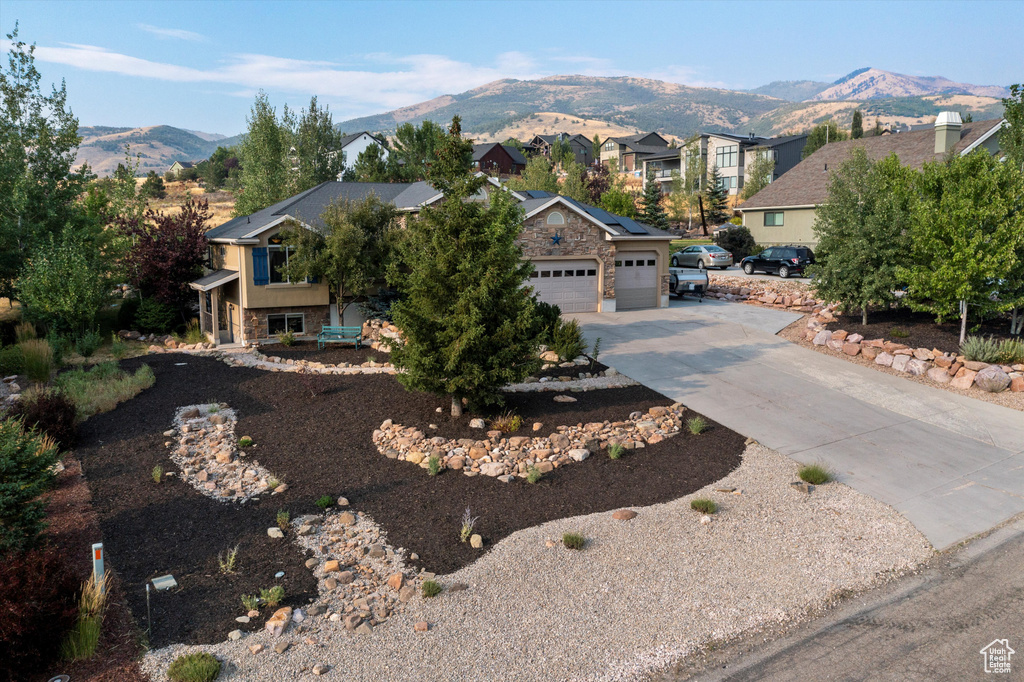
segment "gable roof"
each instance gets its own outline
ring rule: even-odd
[[[382,140],[378,137],[367,131],[362,131],[354,134],[344,135],[341,139],[341,147],[343,148],[363,135],[367,135],[379,144],[383,144]]]
[[[527,218],[556,204],[560,204],[583,216],[603,229],[613,238],[638,238],[649,237],[673,239],[673,235],[667,232],[646,224],[640,223],[630,218],[611,213],[600,208],[574,199],[546,191],[527,190],[518,192],[527,197],[521,204]]]
[[[505,151],[515,164],[526,166],[527,161],[517,148],[496,143],[487,143],[485,144],[477,144],[473,145],[473,151],[472,160],[477,163],[488,153],[496,147],[499,147]]]
[[[935,133],[933,127],[925,130],[856,139],[833,143],[823,146],[738,207],[739,211],[771,208],[815,206],[827,200],[829,171],[837,168],[847,159],[854,148],[863,148],[870,160],[877,161],[895,152],[903,165],[919,170],[927,162],[939,161],[946,155],[934,153]],[[961,130],[960,139],[952,148],[953,153],[964,154],[974,148],[1002,125],[1002,119],[965,123]]]
[[[171,165],[178,164],[181,168],[185,169],[193,167],[196,164],[192,161],[176,161]]]

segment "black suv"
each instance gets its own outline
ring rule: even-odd
[[[800,246],[774,246],[766,249],[759,254],[748,256],[741,261],[741,267],[745,273],[752,274],[756,271],[762,271],[769,274],[777,274],[784,279],[792,275],[802,275],[806,267],[815,262],[814,255],[810,247]]]

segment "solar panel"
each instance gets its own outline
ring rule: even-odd
[[[618,221],[621,226],[628,232],[631,234],[648,234],[648,232],[639,224],[627,217],[620,217]]]

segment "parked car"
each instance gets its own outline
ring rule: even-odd
[[[731,253],[716,245],[691,245],[672,255],[671,264],[676,267],[694,267],[701,269],[717,267],[724,270],[733,264],[733,258]]]
[[[777,274],[782,278],[786,278],[792,275],[802,275],[806,267],[815,262],[813,251],[807,246],[774,246],[766,249],[759,254],[748,256],[741,261],[741,267],[745,273],[750,274],[760,271],[770,274]]]

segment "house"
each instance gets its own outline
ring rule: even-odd
[[[799,163],[807,138],[807,134],[769,138],[751,135],[742,136],[725,133],[705,133],[700,136],[698,146],[702,160],[710,172],[712,166],[717,167],[721,184],[731,196],[737,196],[749,178],[749,166],[755,155],[771,155],[775,161],[775,168],[771,182],[776,180]],[[684,147],[645,157],[643,171],[645,182],[649,168],[654,168],[655,180],[660,183],[663,193],[670,193],[673,171],[685,177],[688,151]]]
[[[193,168],[200,162],[192,161],[179,161],[175,160],[167,171],[173,173],[175,177],[179,177],[184,170]]]
[[[527,161],[521,152],[514,147],[502,145],[497,143],[477,144],[473,146],[472,162],[474,170],[486,173],[496,173],[502,175],[510,175],[519,174],[525,169]]]
[[[939,161],[951,153],[963,156],[977,149],[983,149],[992,154],[1000,153],[998,133],[1005,121],[1000,119],[963,123],[957,112],[941,112],[934,124],[926,129],[831,143],[822,147],[737,208],[743,217],[743,223],[750,231],[758,244],[795,244],[813,246],[817,243],[813,230],[816,207],[827,199],[830,172],[838,168],[855,148],[863,148],[869,159],[877,161],[895,152],[903,165],[919,170],[927,162]]]
[[[353,168],[360,154],[371,145],[377,145],[381,150],[381,158],[386,160],[389,153],[383,139],[368,132],[364,131],[358,133],[344,135],[341,140],[341,150],[344,155],[344,164],[342,173]],[[339,173],[339,179],[342,177]]]
[[[609,138],[602,143],[600,154],[600,161],[614,171],[629,172],[642,169],[642,160],[650,155],[667,153],[670,141],[654,132],[630,136]]]
[[[593,141],[581,134],[568,135],[570,134],[564,132],[550,135],[536,135],[523,147],[534,153],[539,153],[550,157],[552,144],[559,139],[567,140],[575,156],[575,162],[587,166],[592,165],[594,158]]]
[[[300,336],[313,336],[326,324],[361,324],[356,306],[349,306],[342,321],[329,287],[318,281],[291,282],[278,270],[288,262],[289,250],[282,242],[279,232],[291,226],[322,230],[321,214],[330,203],[341,199],[360,200],[373,193],[408,215],[416,215],[423,207],[443,199],[443,195],[426,182],[394,183],[327,182],[248,216],[238,217],[207,232],[212,272],[190,284],[199,296],[201,329],[218,344],[255,343],[289,330]],[[625,310],[668,306],[670,234],[556,194],[530,191],[512,193],[524,210],[524,225],[519,241],[525,256],[536,265],[530,283],[542,300],[559,305],[565,313]],[[506,191],[497,179],[492,178],[477,200],[487,201],[490,191]]]

